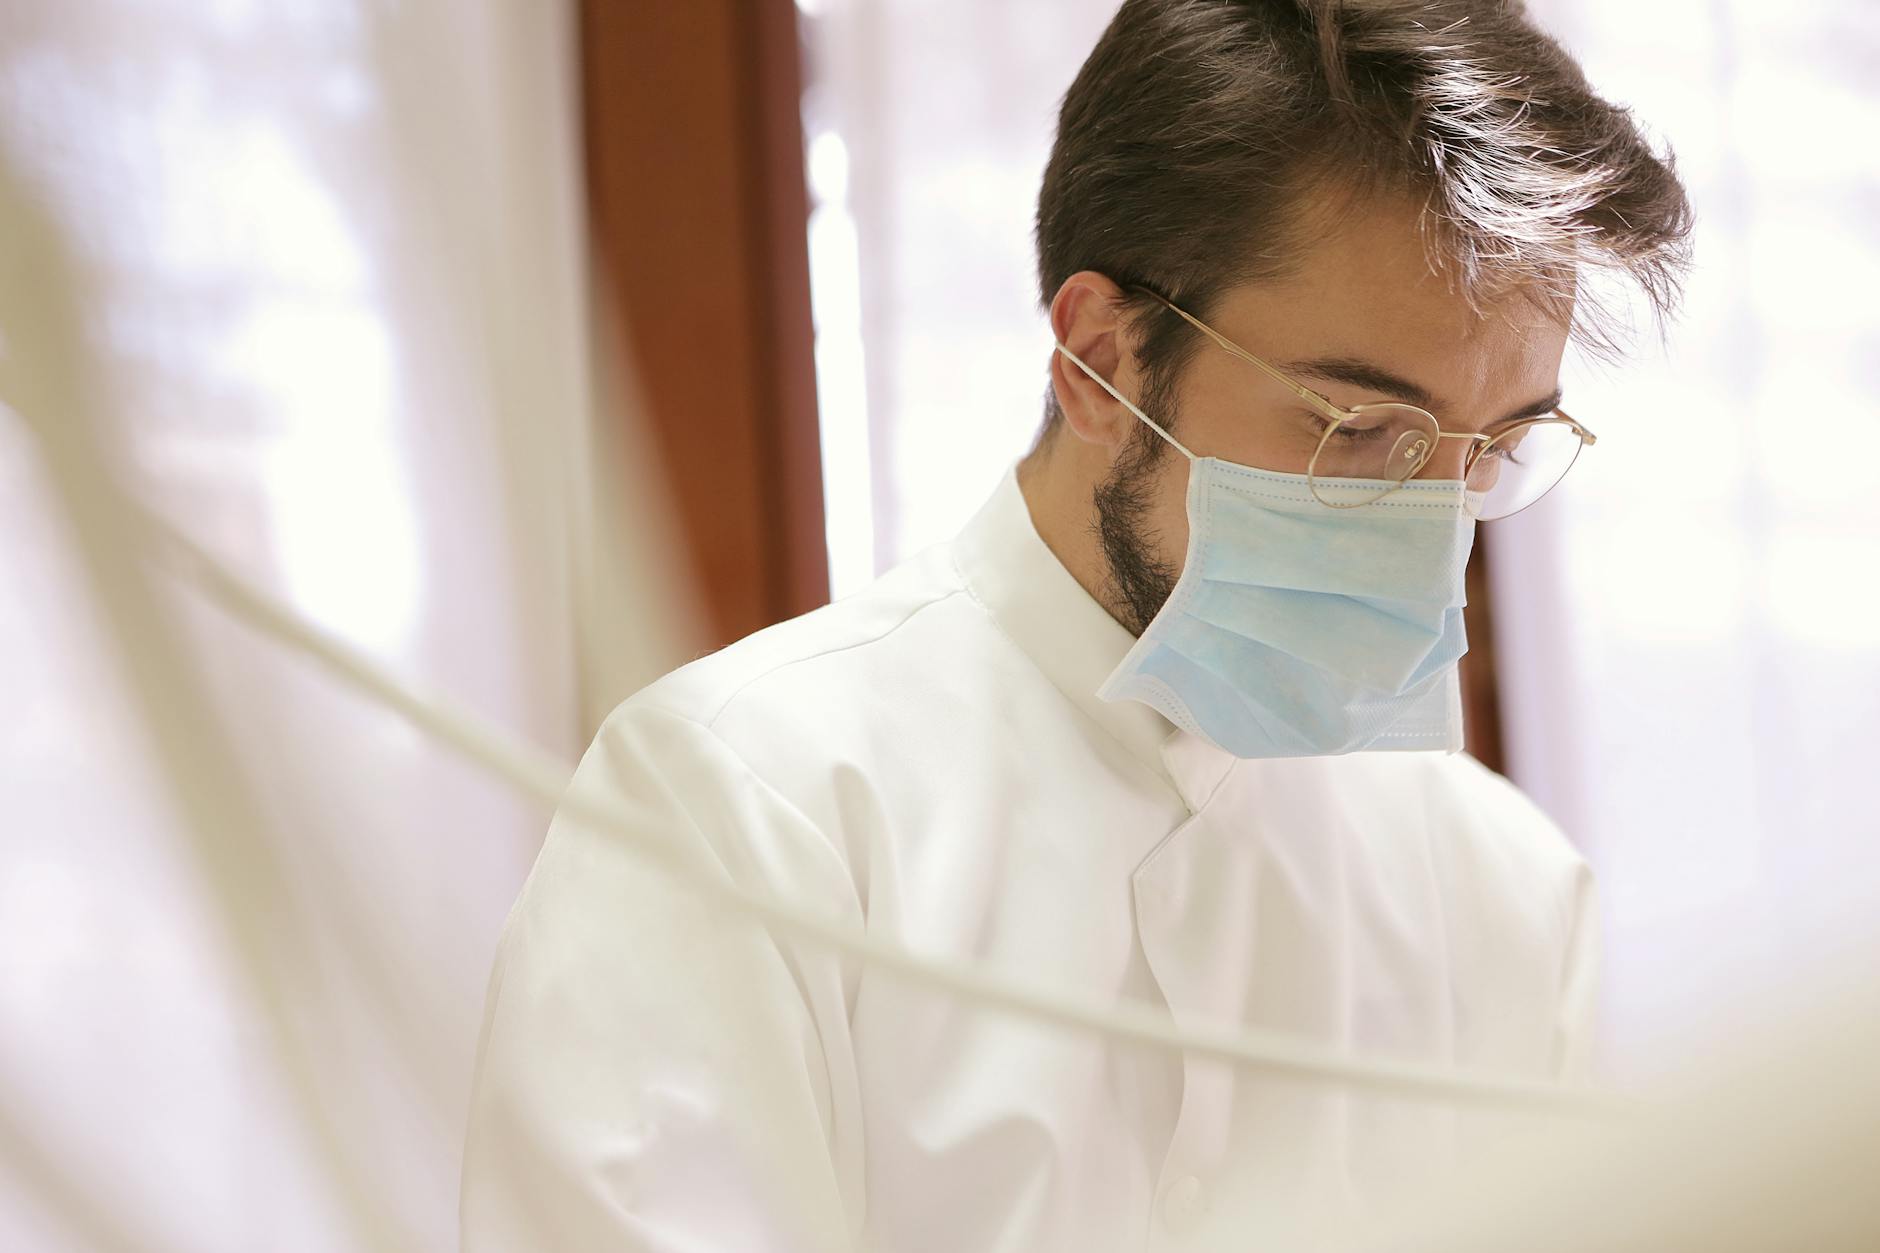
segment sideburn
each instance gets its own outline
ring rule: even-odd
[[[1162,439],[1144,425],[1138,424],[1137,436],[1123,455],[1119,456],[1107,478],[1093,491],[1094,525],[1108,567],[1105,595],[1111,613],[1118,615],[1131,633],[1139,636],[1164,605],[1178,580],[1179,570],[1156,557],[1152,544],[1156,534],[1149,530],[1154,472],[1165,452]],[[1144,399],[1152,401],[1159,388],[1150,388]]]

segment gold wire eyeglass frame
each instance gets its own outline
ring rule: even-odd
[[[1484,453],[1512,435],[1543,425],[1564,425],[1580,438],[1573,456],[1552,483],[1519,508],[1494,518],[1512,516],[1542,499],[1566,476],[1583,448],[1595,444],[1597,436],[1561,409],[1555,408],[1550,414],[1516,421],[1495,434],[1444,432],[1434,417],[1419,406],[1401,402],[1382,402],[1362,404],[1346,409],[1238,345],[1158,293],[1138,285],[1130,289],[1150,297],[1195,327],[1225,351],[1252,365],[1293,393],[1329,421],[1308,465],[1308,478],[1316,480],[1317,461],[1340,426],[1373,411],[1384,408],[1411,410],[1425,417],[1438,439],[1466,440],[1471,445],[1464,459],[1464,482]],[[1319,496],[1315,486],[1312,494],[1332,509],[1360,507],[1397,490],[1419,473],[1434,455],[1437,445],[1425,442],[1404,451],[1412,459],[1407,471],[1383,492],[1365,501],[1342,503]]]

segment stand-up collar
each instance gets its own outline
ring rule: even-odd
[[[1061,692],[1145,765],[1174,784],[1191,811],[1200,808],[1235,760],[1217,747],[1178,729],[1159,712],[1135,700],[1104,702],[1095,694],[1136,641],[1075,579],[1039,536],[1013,469],[951,544],[955,563],[969,589],[1013,640]]]

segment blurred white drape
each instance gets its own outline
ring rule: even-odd
[[[622,676],[598,692],[577,660],[589,383],[569,6],[487,0],[109,5],[17,0],[0,13],[0,155],[8,166],[1,230],[49,219],[70,256],[76,290],[52,300],[8,292],[11,312],[75,302],[74,360],[120,437],[114,446],[143,498],[265,588],[425,686],[445,691],[572,761]],[[312,1100],[351,1157],[354,1186],[401,1247],[453,1248],[459,1149],[477,1026],[494,938],[541,836],[545,815],[183,595],[174,602],[272,831],[280,896],[240,902],[267,922],[268,952],[237,960],[229,912],[174,811],[143,723],[75,563],[71,538],[24,426],[0,409],[0,1166],[0,1249],[329,1249],[366,1247],[288,1084],[255,974],[260,970],[314,1064]],[[9,371],[60,368],[15,357]]]
[[[1701,219],[1697,274],[1667,357],[1646,331],[1638,359],[1604,372],[1570,358],[1567,407],[1602,437],[1558,494],[1536,510],[1490,528],[1511,770],[1593,857],[1605,889],[1609,1042],[1618,1074],[1684,1055],[1686,1032],[1744,994],[1757,968],[1770,979],[1844,933],[1833,920],[1875,909],[1880,864],[1867,854],[1880,827],[1867,758],[1880,739],[1880,597],[1871,571],[1879,548],[1880,244],[1873,224],[1880,199],[1880,7],[1823,0],[1774,7],[1735,0],[1540,0],[1531,7],[1583,60],[1594,83],[1675,144]],[[1115,6],[1114,0],[957,0],[799,0],[811,32],[806,120],[817,221],[811,232],[836,591],[957,528],[1032,436],[1040,415],[1049,340],[1034,294],[1031,216],[1059,99]]]

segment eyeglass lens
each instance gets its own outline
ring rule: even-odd
[[[1320,497],[1335,507],[1350,507],[1386,496],[1420,473],[1436,455],[1441,443],[1434,417],[1413,406],[1384,403],[1357,407],[1349,418],[1326,429],[1308,471],[1313,479],[1343,479],[1335,498]],[[1576,427],[1561,419],[1549,419],[1515,426],[1485,444],[1475,444],[1469,454],[1466,486],[1471,495],[1471,512],[1483,520],[1506,516],[1529,506],[1559,482],[1576,459],[1583,442]],[[1354,480],[1371,484],[1373,491],[1355,490]]]

